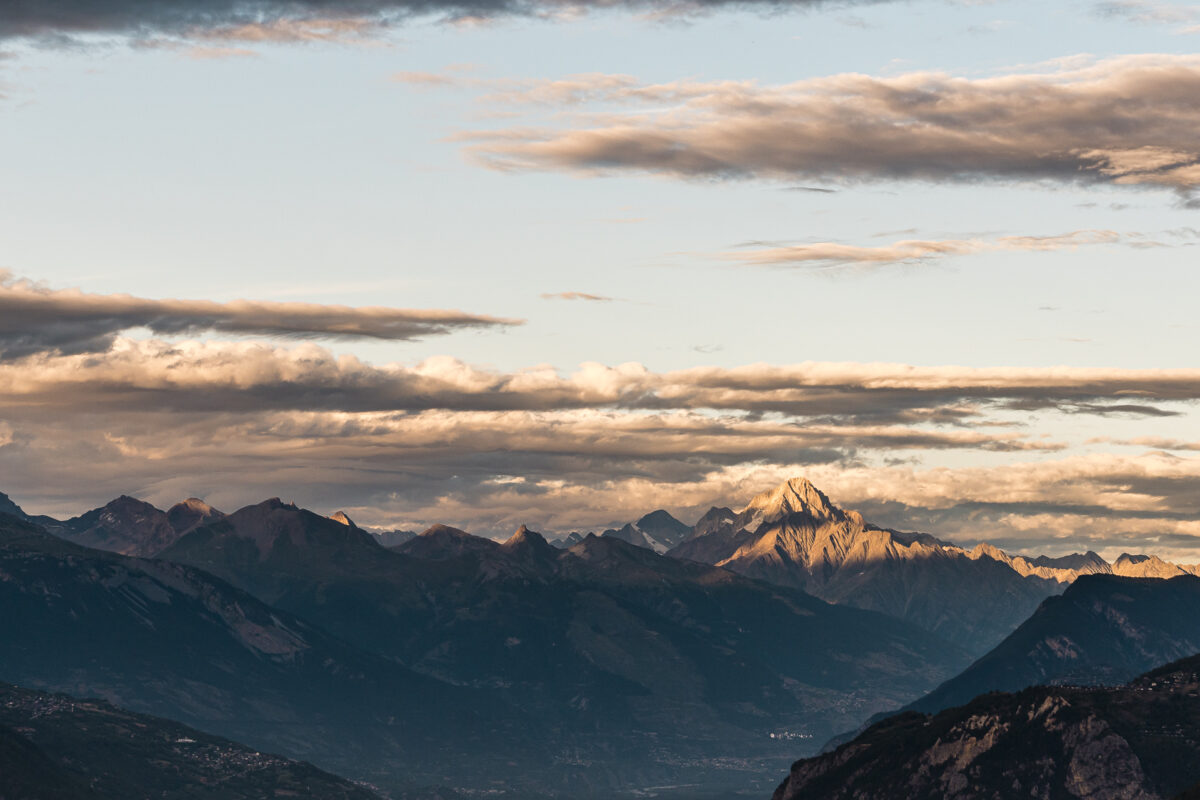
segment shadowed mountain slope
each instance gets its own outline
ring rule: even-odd
[[[283,796],[318,798],[325,800],[379,800],[375,793],[306,764],[267,754],[201,732],[172,721],[121,710],[102,701],[38,692],[0,684],[0,797],[16,800],[126,800],[137,797],[153,797],[167,800],[271,800]]]
[[[101,697],[119,706],[172,719],[267,750],[310,760],[334,771],[399,786],[443,781],[445,764],[458,763],[463,784],[510,762],[529,766],[523,753],[537,749],[524,715],[481,692],[445,684],[351,645],[198,569],[157,560],[136,559],[79,547],[11,517],[0,517],[0,664],[0,679],[35,688]]]
[[[929,713],[966,703],[978,695],[991,691],[1016,691],[1032,685],[1061,684],[1085,685],[1120,684],[1158,665],[1200,652],[1200,578],[1186,575],[1170,579],[1131,578],[1097,574],[1080,577],[1063,595],[1048,598],[1027,621],[988,654],[928,695],[905,708]]]
[[[1121,688],[1033,687],[1015,694],[993,693],[932,717],[912,711],[885,720],[831,753],[795,763],[773,800],[925,800],[939,796],[967,800],[1006,800],[1016,797],[1092,800],[1167,800],[1200,781],[1200,657],[1193,657],[1153,671]]]

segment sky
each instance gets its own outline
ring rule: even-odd
[[[490,0],[140,1],[0,3],[0,376],[0,488],[29,512],[68,517],[127,493],[163,506],[196,495],[227,511],[275,495],[325,513],[344,508],[362,525],[417,529],[440,522],[499,537],[523,524],[550,533],[607,528],[663,507],[690,523],[711,505],[741,506],[756,492],[798,474],[879,524],[1028,553],[1145,552],[1200,562],[1200,449],[1196,247],[1200,242],[1200,6],[1151,2],[889,1],[867,3]]]

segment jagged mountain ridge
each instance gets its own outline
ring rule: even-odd
[[[705,784],[762,779],[757,766],[773,763],[796,746],[768,735],[777,730],[803,731],[814,746],[843,719],[862,719],[890,698],[905,695],[966,662],[966,654],[929,634],[882,615],[829,605],[796,590],[757,582],[720,568],[666,557],[614,538],[590,535],[566,551],[555,547],[525,527],[502,543],[439,525],[389,550],[353,536],[347,526],[291,506],[259,504],[189,533],[160,555],[216,573],[260,597],[421,672],[451,683],[494,689],[552,729],[559,747],[547,754],[546,774],[570,775],[574,792],[635,788],[638,781],[672,782],[679,778],[681,763],[706,764]],[[721,766],[717,756],[744,766]]]
[[[857,512],[840,509],[806,479],[795,478],[754,497],[739,514],[713,508],[698,524],[693,536],[669,552],[671,556],[713,564],[774,583],[795,586],[830,601],[893,614],[935,632],[979,655],[987,651],[1030,615],[1045,597],[1058,593],[1081,575],[1097,573],[1160,577],[1183,574],[1192,568],[1171,565],[1154,557],[1121,556],[1112,566],[1094,553],[1057,558],[1013,556],[985,543],[969,550],[921,533],[903,533],[870,524]]]
[[[1005,800],[1018,796],[1091,800],[1167,800],[1200,782],[1200,655],[1155,670],[1119,688],[1033,687],[1015,694],[993,693],[933,716],[910,712],[884,720],[833,752],[796,762],[774,795],[774,800],[922,800],[933,797],[953,797],[962,800]]]
[[[259,752],[169,720],[125,711],[105,702],[34,691],[0,683],[0,796],[17,800],[115,800],[151,796],[165,800],[268,800],[282,796],[297,796],[335,800],[380,800],[377,794],[310,765]]]

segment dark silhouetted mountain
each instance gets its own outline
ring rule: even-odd
[[[6,514],[15,517],[19,519],[28,520],[28,516],[16,503],[12,501],[8,495],[0,492],[0,514]]]
[[[977,654],[987,651],[1025,619],[1045,597],[1064,588],[1059,581],[1020,575],[1013,567],[982,552],[969,552],[925,534],[896,532],[868,524],[859,513],[840,509],[806,479],[793,479],[753,498],[746,508],[726,523],[723,508],[706,513],[697,535],[670,551],[671,556],[722,566],[748,576],[804,590],[830,602],[892,614],[938,634]]]
[[[1200,578],[1186,575],[1166,580],[1097,574],[1082,576],[1061,595],[1046,599],[1033,615],[993,650],[928,695],[905,708],[929,713],[965,703],[988,691],[1015,691],[1034,685],[1061,684],[1084,685],[1120,684],[1158,665],[1200,652]]]
[[[0,527],[0,679],[35,688],[101,697],[122,707],[166,717],[266,750],[311,761],[336,772],[396,787],[443,782],[450,764],[455,764],[460,785],[488,785],[510,762],[528,770],[539,745],[525,716],[485,693],[445,684],[345,642],[202,571],[181,564],[134,558],[79,547],[8,516]],[[304,545],[286,527],[279,531],[281,540],[296,549]],[[386,556],[389,552],[364,538],[374,552]],[[265,525],[272,515],[252,508]],[[366,537],[327,520],[347,535]],[[251,556],[257,558],[255,542],[247,541]]]
[[[282,796],[343,800],[379,800],[375,793],[307,764],[256,751],[165,719],[124,711],[102,701],[38,692],[0,684],[0,796],[9,800],[113,800],[148,797],[177,800],[274,800]]]
[[[1033,687],[1014,694],[992,693],[932,717],[913,711],[887,719],[831,753],[796,763],[773,797],[777,800],[922,800],[951,797],[963,800],[1007,800],[1014,797],[1073,798],[1080,800],[1154,800],[1173,797],[1200,781],[1200,657],[1193,657],[1150,672],[1121,688]]]
[[[761,583],[708,565],[668,558],[617,539],[590,535],[566,551],[555,548],[534,532],[522,528],[503,544],[440,525],[389,551],[355,537],[346,526],[290,506],[250,507],[183,537],[162,556],[204,568],[363,647],[451,684],[492,689],[536,718],[557,744],[544,754],[546,776],[565,776],[557,788],[575,794],[672,782],[699,768],[705,785],[742,785],[797,745],[816,744],[846,721],[860,721],[898,699],[915,698],[966,663],[966,654],[934,636],[887,616],[828,604],[794,589]]]

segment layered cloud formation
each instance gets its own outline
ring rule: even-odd
[[[122,331],[143,327],[157,334],[179,335],[212,332],[297,338],[366,338],[386,340],[408,340],[462,329],[513,326],[520,321],[444,310],[413,310],[373,307],[357,308],[299,303],[234,301],[226,303],[191,300],[153,300],[124,295],[87,294],[76,290],[51,290],[0,269],[0,360],[42,352],[74,353],[106,351]]]
[[[1041,69],[970,79],[933,71],[886,77],[844,74],[767,87],[752,81],[640,83],[625,75],[588,75],[515,87],[492,95],[507,102],[579,104],[587,111],[568,124],[529,125],[463,134],[472,154],[486,165],[503,170],[565,170],[584,173],[640,172],[682,178],[800,179],[844,183],[893,180],[960,182],[991,180],[1099,184],[1173,189],[1188,198],[1200,183],[1200,147],[1194,133],[1200,123],[1200,57],[1146,55],[1087,62],[1076,59]]]
[[[655,372],[640,364],[585,364],[568,374],[544,366],[506,373],[439,356],[414,364],[372,365],[312,343],[138,339],[119,334],[132,326],[168,335],[197,331],[314,338],[406,338],[465,327],[502,328],[511,321],[447,312],[152,300],[49,290],[9,278],[0,292],[0,409],[0,467],[9,482],[3,489],[36,511],[74,512],[126,491],[164,503],[199,494],[227,508],[283,492],[318,508],[348,507],[366,523],[416,526],[441,521],[497,535],[523,523],[558,531],[604,527],[664,506],[688,519],[714,504],[736,504],[786,476],[804,473],[843,502],[892,527],[926,529],[967,544],[981,538],[1025,550],[1147,549],[1191,559],[1200,540],[1200,461],[1187,455],[1200,445],[1150,433],[1155,419],[1170,419],[1172,433],[1186,428],[1200,391],[1200,369],[1128,370],[1098,368],[981,368],[814,362]],[[1102,419],[1119,436],[1091,436]]]

